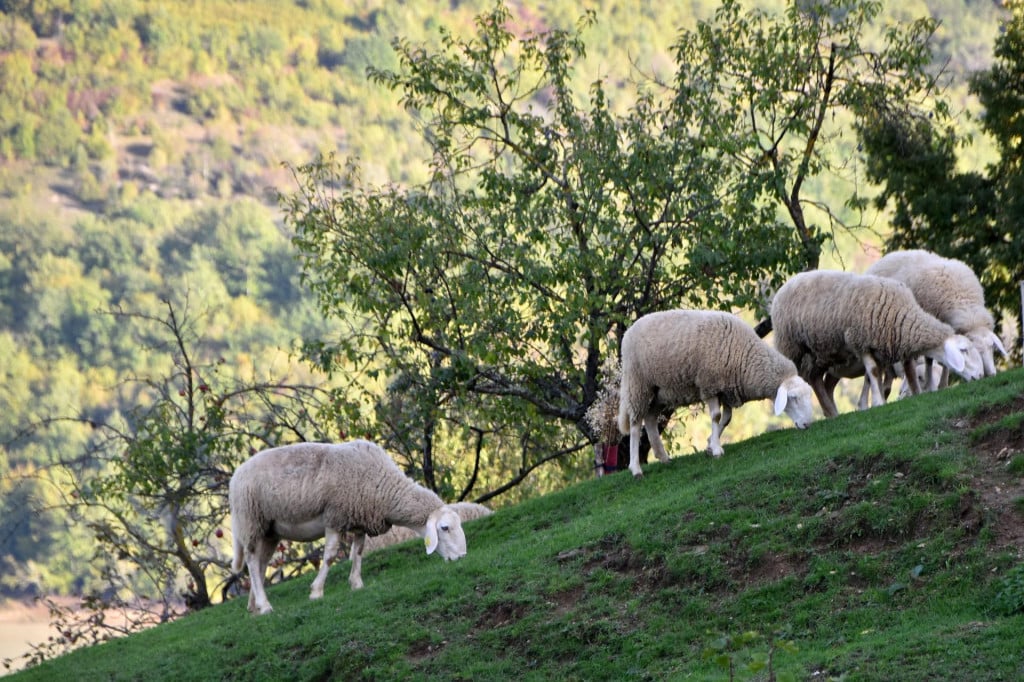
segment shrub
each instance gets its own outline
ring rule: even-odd
[[[1000,588],[995,597],[993,608],[999,615],[1009,616],[1019,613],[1024,613],[1024,562],[1009,570],[1000,582]]]

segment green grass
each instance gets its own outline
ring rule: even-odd
[[[414,542],[371,555],[364,562],[365,590],[349,591],[346,564],[333,568],[324,599],[308,601],[310,575],[274,586],[268,592],[276,611],[253,618],[241,598],[117,641],[86,648],[12,676],[12,682],[63,679],[154,680],[359,680],[416,679],[472,680],[729,679],[729,663],[736,679],[768,679],[767,657],[779,679],[890,680],[1024,680],[1024,584],[1020,542],[1024,480],[1018,461],[1024,446],[1024,370],[1012,370],[992,378],[818,423],[805,431],[780,430],[729,446],[721,460],[692,455],[646,466],[644,479],[633,481],[627,472],[577,485],[467,524],[469,555],[457,563],[442,563]]]

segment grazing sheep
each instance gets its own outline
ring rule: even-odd
[[[280,539],[311,541],[326,537],[324,559],[312,584],[310,599],[322,598],[330,560],[337,555],[344,532],[353,532],[349,582],[352,589],[362,588],[361,557],[365,536],[385,533],[393,525],[409,527],[425,538],[427,555],[436,551],[447,560],[454,560],[466,555],[466,542],[459,515],[432,492],[409,479],[382,448],[363,439],[340,444],[300,443],[263,450],[241,464],[230,479],[229,496],[234,549],[233,572],[238,573],[247,565],[251,583],[248,611],[264,614],[272,610],[263,586],[265,568]]]
[[[407,541],[417,537],[416,530],[401,526],[394,526],[388,531],[380,535],[366,537],[363,548],[364,555],[392,545]],[[458,514],[463,524],[472,520],[493,514],[492,510],[484,505],[471,502],[457,502],[446,505]]]
[[[943,257],[929,251],[917,249],[889,252],[867,269],[865,273],[899,280],[909,287],[918,303],[924,310],[952,327],[956,332],[969,338],[980,357],[984,376],[995,375],[994,351],[998,350],[1006,358],[1007,353],[1000,339],[994,332],[994,318],[985,306],[983,289],[977,277],[970,267],[961,261]],[[929,390],[933,388],[930,368],[927,373]],[[948,382],[948,372],[944,372],[941,384]]]
[[[883,404],[881,385],[883,368],[896,364],[911,368],[919,356],[931,357],[968,379],[965,357],[971,346],[969,340],[921,309],[907,286],[894,280],[876,276],[826,270],[818,270],[796,274],[780,288],[773,298],[771,312],[776,348],[798,366],[801,376],[810,383],[826,416],[839,414],[831,395],[834,381],[826,388],[826,377],[849,376],[859,362],[870,384],[872,405]],[[914,394],[920,393],[916,370],[906,374]]]
[[[648,314],[635,321],[623,336],[621,350],[621,379],[618,421],[620,432],[630,436],[630,470],[636,478],[642,475],[639,460],[641,423],[646,430],[652,449],[660,461],[666,462],[668,457],[658,431],[658,417],[664,410],[704,402],[708,406],[712,425],[707,450],[715,458],[724,454],[719,437],[730,421],[732,409],[754,399],[774,398],[775,415],[786,412],[798,428],[804,428],[811,423],[811,390],[792,363],[760,339],[751,327],[734,315],[725,312],[690,310],[671,310]]]

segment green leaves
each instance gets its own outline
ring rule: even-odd
[[[339,350],[369,371],[408,378],[401,400],[406,417],[391,435],[404,451],[430,453],[435,435],[467,422],[482,431],[491,451],[519,451],[508,439],[533,430],[538,419],[547,421],[555,440],[538,443],[537,454],[590,440],[583,416],[597,395],[599,368],[631,321],[650,311],[674,307],[763,309],[762,293],[795,271],[816,266],[821,248],[843,217],[806,189],[818,175],[844,171],[836,155],[846,112],[866,103],[862,80],[880,83],[873,98],[910,96],[920,54],[915,31],[893,30],[890,50],[872,54],[861,46],[862,34],[880,9],[878,2],[843,0],[824,10],[793,2],[782,16],[747,10],[730,0],[696,30],[682,32],[674,46],[677,74],[668,84],[635,78],[614,90],[603,80],[580,85],[575,68],[586,51],[582,32],[597,16],[589,12],[572,28],[516,36],[504,3],[477,17],[475,34],[459,35],[443,29],[438,48],[396,40],[398,69],[370,68],[371,79],[395,92],[398,101],[422,125],[432,176],[423,186],[367,186],[354,159],[343,168],[330,158],[299,169],[300,191],[283,201],[307,279],[327,316],[346,321],[350,332],[336,342]],[[374,394],[381,408],[397,404],[390,396]],[[518,456],[498,465],[520,470]]]
[[[777,672],[775,658],[779,652],[795,655],[799,650],[794,641],[771,636],[766,637],[759,632],[751,630],[734,635],[721,635],[710,642],[703,651],[703,659],[712,661],[728,673],[728,679],[735,680],[737,671],[743,671],[755,676],[750,679],[759,679],[763,673],[770,680],[786,680],[795,679],[790,672]]]

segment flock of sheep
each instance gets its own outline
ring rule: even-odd
[[[968,380],[995,373],[994,352],[1006,355],[976,276],[965,264],[923,250],[889,253],[863,274],[818,270],[795,275],[773,297],[770,314],[775,341],[774,348],[734,314],[716,311],[674,310],[651,313],[638,319],[623,335],[617,420],[620,433],[630,436],[630,472],[640,478],[639,447],[643,428],[659,461],[669,460],[657,428],[659,416],[666,411],[701,402],[707,404],[713,426],[706,450],[715,457],[723,455],[720,436],[731,419],[732,409],[752,400],[773,398],[775,415],[785,412],[799,429],[812,422],[812,392],[827,417],[838,414],[832,393],[840,378],[866,377],[860,408],[883,403],[895,376],[903,376],[910,393],[933,390],[947,381],[949,370]],[[408,478],[381,447],[362,439],[341,444],[301,443],[261,451],[239,466],[230,481],[229,495],[236,575],[247,567],[250,577],[249,612],[264,614],[272,610],[264,589],[264,573],[279,540],[310,541],[326,538],[324,557],[311,589],[310,599],[322,597],[330,563],[346,540],[350,541],[350,588],[362,588],[361,561],[363,552],[415,536],[423,537],[427,551],[454,561],[467,553],[462,521],[490,513],[489,508],[469,503],[445,504],[438,495]]]
[[[995,373],[994,353],[1007,354],[994,329],[993,315],[985,308],[983,290],[976,275],[963,263],[921,249],[888,253],[863,274],[824,270],[803,272],[789,279],[773,296],[770,313],[775,348],[762,341],[750,326],[728,312],[679,310],[658,312],[641,317],[626,332],[622,340],[618,422],[620,433],[631,436],[629,469],[636,478],[642,475],[638,457],[642,426],[660,462],[669,459],[658,433],[658,416],[666,411],[700,402],[708,405],[712,424],[707,450],[714,457],[723,454],[720,435],[731,419],[731,409],[753,399],[774,398],[776,415],[785,411],[800,429],[812,421],[811,392],[815,395],[826,417],[838,414],[832,392],[840,378],[866,377],[859,407],[883,404],[894,376],[903,376],[911,395],[946,384],[950,370],[968,381]],[[936,381],[935,363],[944,370]],[[923,372],[925,387],[921,388],[919,372]]]

